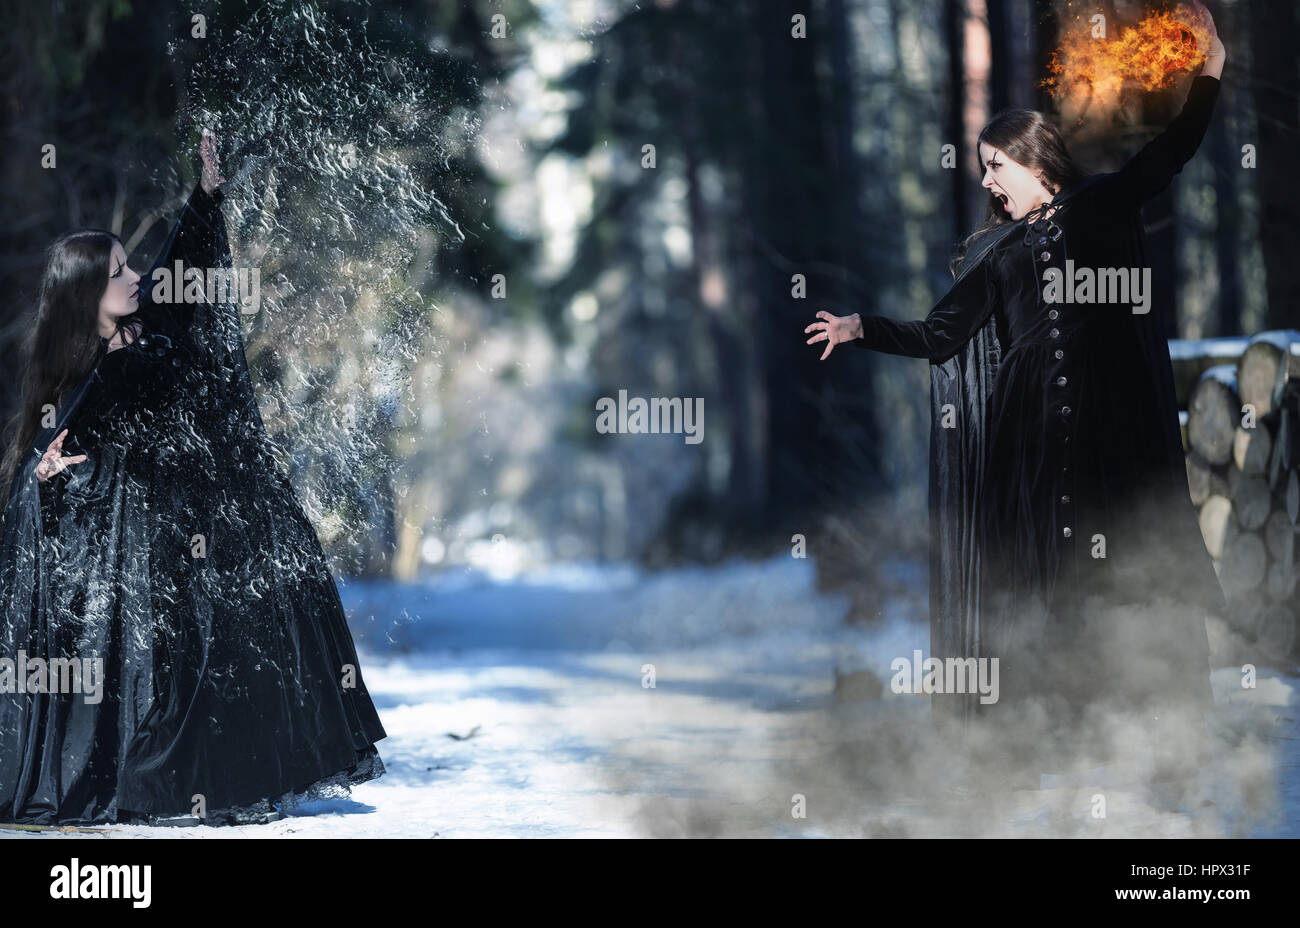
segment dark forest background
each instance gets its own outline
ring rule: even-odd
[[[448,2],[147,4],[114,0],[4,1],[0,245],[1,409],[16,408],[18,343],[30,321],[44,245],[71,226],[108,227],[122,236],[137,270],[152,256],[196,175],[199,125],[219,129],[236,261],[261,267],[264,306],[246,320],[245,337],[267,424],[338,568],[354,574],[403,576],[466,562],[505,570],[570,559],[635,559],[654,565],[771,552],[805,536],[827,581],[864,576],[899,554],[925,550],[928,366],[844,348],[822,363],[801,332],[818,309],[920,318],[946,289],[952,248],[984,217],[972,140],[991,114],[1006,106],[1058,109],[1039,83],[1052,50],[1081,9],[1043,0],[856,0],[599,3]],[[1292,1],[1211,4],[1228,56],[1218,108],[1202,151],[1145,214],[1157,296],[1172,337],[1202,338],[1300,326],[1300,63],[1300,14]],[[1159,92],[1127,94],[1121,107],[1063,127],[1076,157],[1091,171],[1114,170],[1179,110],[1191,73]],[[597,434],[593,403],[622,389],[634,396],[704,397],[705,438]],[[1135,22],[1144,4],[1094,3],[1113,25]],[[1258,167],[1242,167],[1242,146],[1256,146]],[[957,169],[942,167],[943,146],[955,145]],[[56,146],[57,168],[42,167],[44,145]],[[195,38],[193,14],[205,16],[206,36]]]

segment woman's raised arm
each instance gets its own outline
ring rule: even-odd
[[[216,169],[215,138],[205,129],[201,149],[204,164],[200,181],[191,193],[151,268],[140,285],[140,309],[146,318],[152,311],[177,314],[184,317],[180,324],[187,325],[193,313],[193,305],[183,299],[178,301],[172,298],[176,294],[184,294],[184,273],[192,267],[203,274],[205,281],[210,271],[231,266],[231,255],[224,218],[220,209],[225,194],[216,186],[224,180]],[[156,287],[165,299],[157,300],[153,296]],[[176,280],[178,260],[182,279]]]
[[[1206,131],[1219,91],[1219,80],[1201,74],[1193,80],[1187,99],[1181,111],[1162,133],[1150,141],[1117,172],[1102,180],[1097,190],[1140,205],[1163,191],[1195,153]]]
[[[224,219],[219,208],[224,196],[219,188],[208,194],[199,183],[191,193],[150,271],[145,277],[140,290],[141,306],[173,303],[170,294],[183,291],[183,280],[172,280],[177,273],[176,262],[180,261],[182,274],[192,267],[206,275],[209,270],[230,265],[230,252]],[[162,282],[160,292],[166,299],[154,300],[154,290]],[[160,271],[166,271],[166,277],[161,276]]]
[[[1226,50],[1216,34],[1212,34],[1206,60],[1199,75],[1193,80],[1182,110],[1160,134],[1149,142],[1118,171],[1104,178],[1098,189],[1128,202],[1141,205],[1163,191],[1197,151],[1207,129],[1220,89],[1220,77],[1226,57]],[[1213,29],[1213,22],[1206,11],[1204,15]]]

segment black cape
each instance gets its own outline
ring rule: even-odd
[[[83,382],[59,399],[56,424],[37,435],[9,490],[0,542],[0,656],[0,742],[0,820],[41,824],[125,822],[199,813],[211,824],[248,820],[248,812],[319,796],[338,796],[385,771],[373,743],[386,735],[363,682],[343,609],[315,532],[271,453],[243,352],[238,303],[219,292],[182,302],[153,301],[153,270],[141,279],[139,309],[124,321],[140,323],[137,339],[109,353],[102,343],[98,361]],[[195,188],[152,268],[208,270],[232,267],[218,190],[210,194]],[[41,453],[66,425],[65,454],[86,453],[88,459],[41,484],[33,472]]]
[[[1047,306],[1033,276],[1066,254],[1081,268],[1145,268],[1140,206],[1165,187],[1195,151],[1206,129],[1220,82],[1202,75],[1194,80],[1180,116],[1118,172],[1091,176],[1061,191],[1052,201],[1068,234],[1049,240],[1028,229],[1033,216],[993,227],[973,243],[949,292],[923,321],[903,322],[876,315],[864,318],[859,347],[931,360],[931,451],[929,472],[931,656],[941,658],[999,657],[1004,704],[1056,701],[1070,717],[1092,702],[1125,708],[1176,705],[1203,711],[1212,705],[1205,617],[1228,612],[1189,497],[1168,344],[1157,313],[1135,313],[1130,306]],[[930,701],[936,716],[969,719],[987,707],[976,694],[942,693]]]

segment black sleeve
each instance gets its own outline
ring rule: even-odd
[[[185,327],[193,320],[194,305],[183,300],[172,300],[173,287],[180,287],[183,294],[185,269],[194,268],[206,274],[209,268],[229,267],[230,253],[225,224],[220,208],[225,194],[218,188],[208,195],[198,183],[184,206],[159,254],[141,287],[139,312],[144,319],[152,320],[164,314],[170,317],[170,321]],[[160,287],[158,272],[165,269],[174,279],[179,260],[181,279]],[[155,288],[160,290],[160,299],[155,299]]]
[[[890,354],[929,359],[933,361],[943,360],[956,352],[986,322],[996,303],[995,286],[989,269],[990,261],[984,260],[958,281],[922,321],[901,321],[877,315],[862,317],[863,335],[852,343],[857,346]]]
[[[54,537],[57,533],[60,502],[63,490],[70,478],[69,471],[65,470],[42,482],[34,475],[34,462],[24,479],[37,480],[42,526],[42,534],[46,537]],[[20,473],[17,479],[25,476]]]
[[[1099,190],[1122,201],[1141,205],[1164,190],[1196,152],[1206,132],[1220,90],[1220,80],[1206,75],[1198,75],[1192,82],[1187,98],[1181,111],[1160,134],[1150,141],[1117,172],[1103,178]]]

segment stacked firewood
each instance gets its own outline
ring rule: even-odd
[[[1300,620],[1297,583],[1297,534],[1300,530],[1300,331],[1266,332],[1247,341],[1233,363],[1224,363],[1224,348],[1241,347],[1241,339],[1212,342],[1171,342],[1176,384],[1186,412],[1182,416],[1188,481],[1192,502],[1198,507],[1200,527],[1230,606],[1230,622],[1258,660],[1288,663],[1296,655]]]

